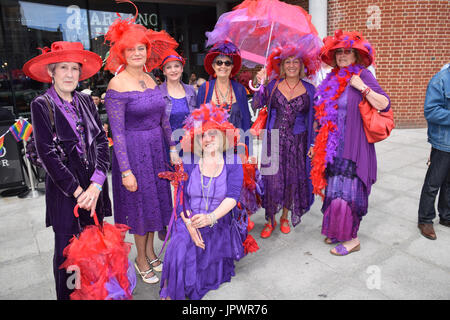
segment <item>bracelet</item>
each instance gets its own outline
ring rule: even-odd
[[[187,219],[187,221],[185,223],[187,226],[191,224],[192,223],[191,219]]]
[[[83,190],[78,194],[79,195],[74,198],[77,200],[78,200],[78,199],[84,192],[84,190]]]
[[[214,212],[210,213],[208,216],[210,217],[211,221],[210,227],[212,228],[217,222],[217,220]]]
[[[170,149],[170,152],[175,153],[179,152],[175,149]]]
[[[102,189],[102,186],[96,183],[93,183],[93,184],[101,193]]]
[[[124,178],[132,174],[132,171],[129,172],[125,174],[123,173],[121,174],[122,178]]]
[[[368,87],[367,87],[361,92],[363,94],[361,95],[365,98],[370,92],[372,90]]]

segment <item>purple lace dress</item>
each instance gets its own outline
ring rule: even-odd
[[[273,94],[271,108],[277,109],[277,115],[273,129],[279,129],[279,150],[278,155],[270,155],[272,134],[269,130],[267,137],[267,152],[263,150],[263,156],[267,155],[270,156],[270,164],[261,166],[274,166],[274,162],[278,161],[278,169],[273,175],[263,175],[265,190],[262,206],[266,209],[266,219],[271,218],[273,223],[275,214],[285,207],[291,211],[291,221],[294,226],[300,222],[301,216],[309,209],[309,201],[308,178],[306,172],[307,138],[307,131],[297,134],[293,134],[293,129],[297,114],[302,113],[306,118],[310,107],[310,100],[307,92],[288,101],[284,95],[277,88]],[[268,163],[265,159],[261,164]]]
[[[120,92],[111,89],[106,92],[105,105],[110,122],[114,143],[114,152],[112,162],[112,178],[115,222],[125,224],[131,228],[129,232],[133,234],[145,235],[146,233],[162,230],[169,223],[172,204],[170,192],[170,186],[168,180],[158,178],[158,172],[168,171],[167,145],[172,145],[170,124],[165,111],[165,103],[158,88],[153,89],[149,88],[142,92],[138,91]],[[136,178],[138,187],[136,192],[130,192],[123,186],[121,172],[131,169]]]
[[[347,113],[347,98],[349,86],[348,86],[338,100],[338,116],[339,144],[337,148],[337,155],[334,159],[333,164],[328,164],[326,171],[327,181],[327,186],[325,192],[325,197],[322,208],[324,214],[322,226],[322,234],[333,240],[346,241],[356,238],[361,219],[367,213],[368,203],[368,193],[364,184],[358,177],[356,171],[356,165],[353,161],[343,158],[344,147],[346,142],[344,138],[345,137]]]
[[[193,242],[181,217],[177,219],[172,230],[171,240],[165,253],[164,266],[161,278],[161,286],[160,297],[165,298],[169,297],[173,300],[183,300],[187,298],[193,300],[200,300],[208,291],[219,288],[221,283],[231,281],[231,277],[235,275],[231,241],[231,223],[232,215],[230,213],[217,220],[217,224],[212,228],[208,226],[200,229],[201,235],[205,244],[205,250],[198,247]],[[193,215],[201,213],[209,213],[216,209],[227,196],[227,168],[225,164],[221,173],[210,182],[209,191],[205,186],[202,191],[199,166],[195,165],[188,181],[185,196],[188,205]],[[211,178],[203,176],[203,185],[207,186]],[[239,178],[242,184],[242,172]],[[206,210],[206,201],[208,201],[208,210]]]

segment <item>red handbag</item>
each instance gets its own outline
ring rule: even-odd
[[[387,138],[390,134],[392,130],[395,126],[394,122],[393,111],[391,107],[387,112],[381,112],[371,106],[367,100],[364,97],[363,100],[359,103],[359,107],[364,129],[367,139],[369,143],[375,143],[383,140]]]

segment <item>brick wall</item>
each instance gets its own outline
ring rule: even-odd
[[[377,52],[376,61],[376,68],[377,80],[390,97],[395,116],[397,128],[427,127],[423,114],[423,106],[427,84],[430,79],[442,66],[450,61],[450,1],[446,0],[441,1],[361,0],[328,0],[328,35],[333,34],[335,29],[339,28],[346,31],[359,31],[373,46]]]

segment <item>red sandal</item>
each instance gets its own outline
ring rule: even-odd
[[[266,223],[260,235],[262,239],[263,238],[267,238],[270,237],[277,223],[276,224],[276,220],[273,227],[271,223]]]
[[[287,219],[281,218],[280,221],[280,231],[285,234],[289,233],[291,230],[290,231],[289,220]]]

